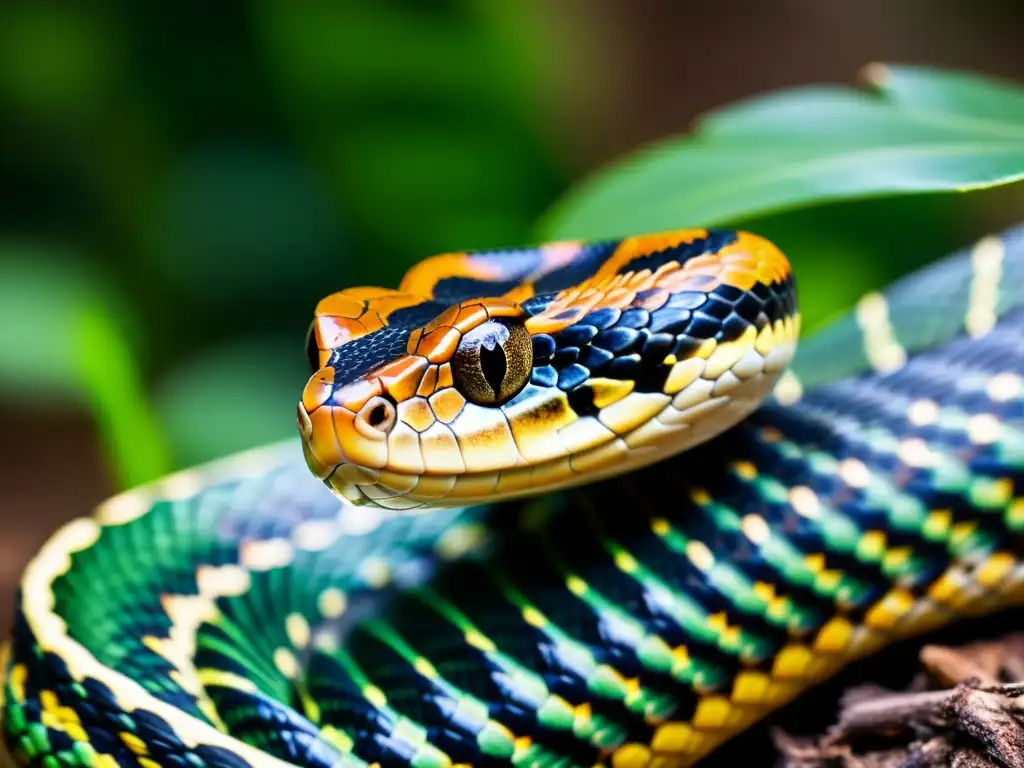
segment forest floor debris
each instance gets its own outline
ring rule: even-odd
[[[784,768],[966,768],[1024,768],[1024,633],[958,647],[931,645],[923,647],[919,656],[922,669],[906,691],[892,691],[870,683],[849,688],[841,699],[838,719],[825,733],[813,738],[796,738],[778,729],[772,734]]]

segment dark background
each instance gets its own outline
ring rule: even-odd
[[[395,285],[409,264],[435,251],[529,243],[536,218],[585,174],[645,143],[684,131],[705,110],[773,89],[809,83],[851,83],[869,61],[949,66],[1024,81],[1024,4],[1010,1],[915,0],[673,2],[669,0],[428,0],[178,3],[65,3],[37,0],[0,6],[0,618],[9,614],[14,583],[25,562],[54,528],[116,490],[154,475],[293,434],[293,405],[305,379],[302,339],[315,301],[333,290],[356,284]],[[816,289],[810,323],[934,255],[908,250],[894,258],[805,261],[839,276],[830,287]],[[1020,192],[980,194],[969,215],[952,216],[945,236],[957,245],[1024,212]],[[869,238],[899,238],[901,225],[891,218]]]

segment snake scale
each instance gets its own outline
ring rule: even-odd
[[[796,285],[787,259],[773,244],[752,234],[716,228],[435,256],[412,267],[397,290],[351,287],[322,300],[306,341],[312,373],[298,404],[298,438],[216,462],[117,496],[56,532],[25,570],[3,669],[3,741],[15,765],[42,768],[73,766],[197,768],[543,766],[690,766],[758,720],[847,665],[902,638],[1020,602],[1024,585],[1024,227],[994,235],[862,298],[849,312],[800,342]]]

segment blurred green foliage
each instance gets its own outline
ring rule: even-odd
[[[302,342],[314,305],[331,290],[364,283],[393,287],[410,264],[433,252],[523,244],[539,240],[726,223],[753,229],[777,240],[796,262],[805,314],[814,323],[872,288],[958,244],[982,223],[987,192],[957,193],[1011,181],[1024,173],[1021,93],[1014,87],[955,73],[895,68],[868,93],[818,86],[764,96],[712,113],[696,133],[670,138],[585,180],[548,211],[571,182],[567,148],[554,141],[540,94],[580,67],[571,38],[554,45],[541,8],[492,0],[315,0],[168,6],[114,2],[87,6],[42,0],[0,6],[0,176],[9,193],[0,215],[0,391],[5,401],[46,409],[88,407],[104,441],[118,486],[134,485],[170,470],[294,434],[293,407],[307,375]]]
[[[538,84],[559,66],[559,55],[541,57],[526,12],[495,0],[345,1],[226,3],[214,6],[80,5],[45,1],[0,7],[0,106],[6,123],[0,148],[0,174],[14,194],[0,215],[0,299],[0,388],[44,407],[92,405],[121,485],[132,485],[173,469],[294,433],[294,404],[307,374],[302,342],[315,302],[331,291],[355,284],[393,285],[412,262],[433,251],[503,245],[528,239],[534,220],[568,181],[556,150],[548,141],[537,101]]]

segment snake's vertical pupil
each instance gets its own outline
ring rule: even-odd
[[[485,379],[494,393],[501,393],[507,370],[506,356],[502,345],[496,340],[487,340],[480,347],[480,365]]]
[[[466,333],[463,337],[452,360],[454,384],[467,400],[478,405],[497,406],[509,400],[521,391],[529,379],[532,368],[532,342],[529,333],[521,322],[503,317],[486,322]]]

